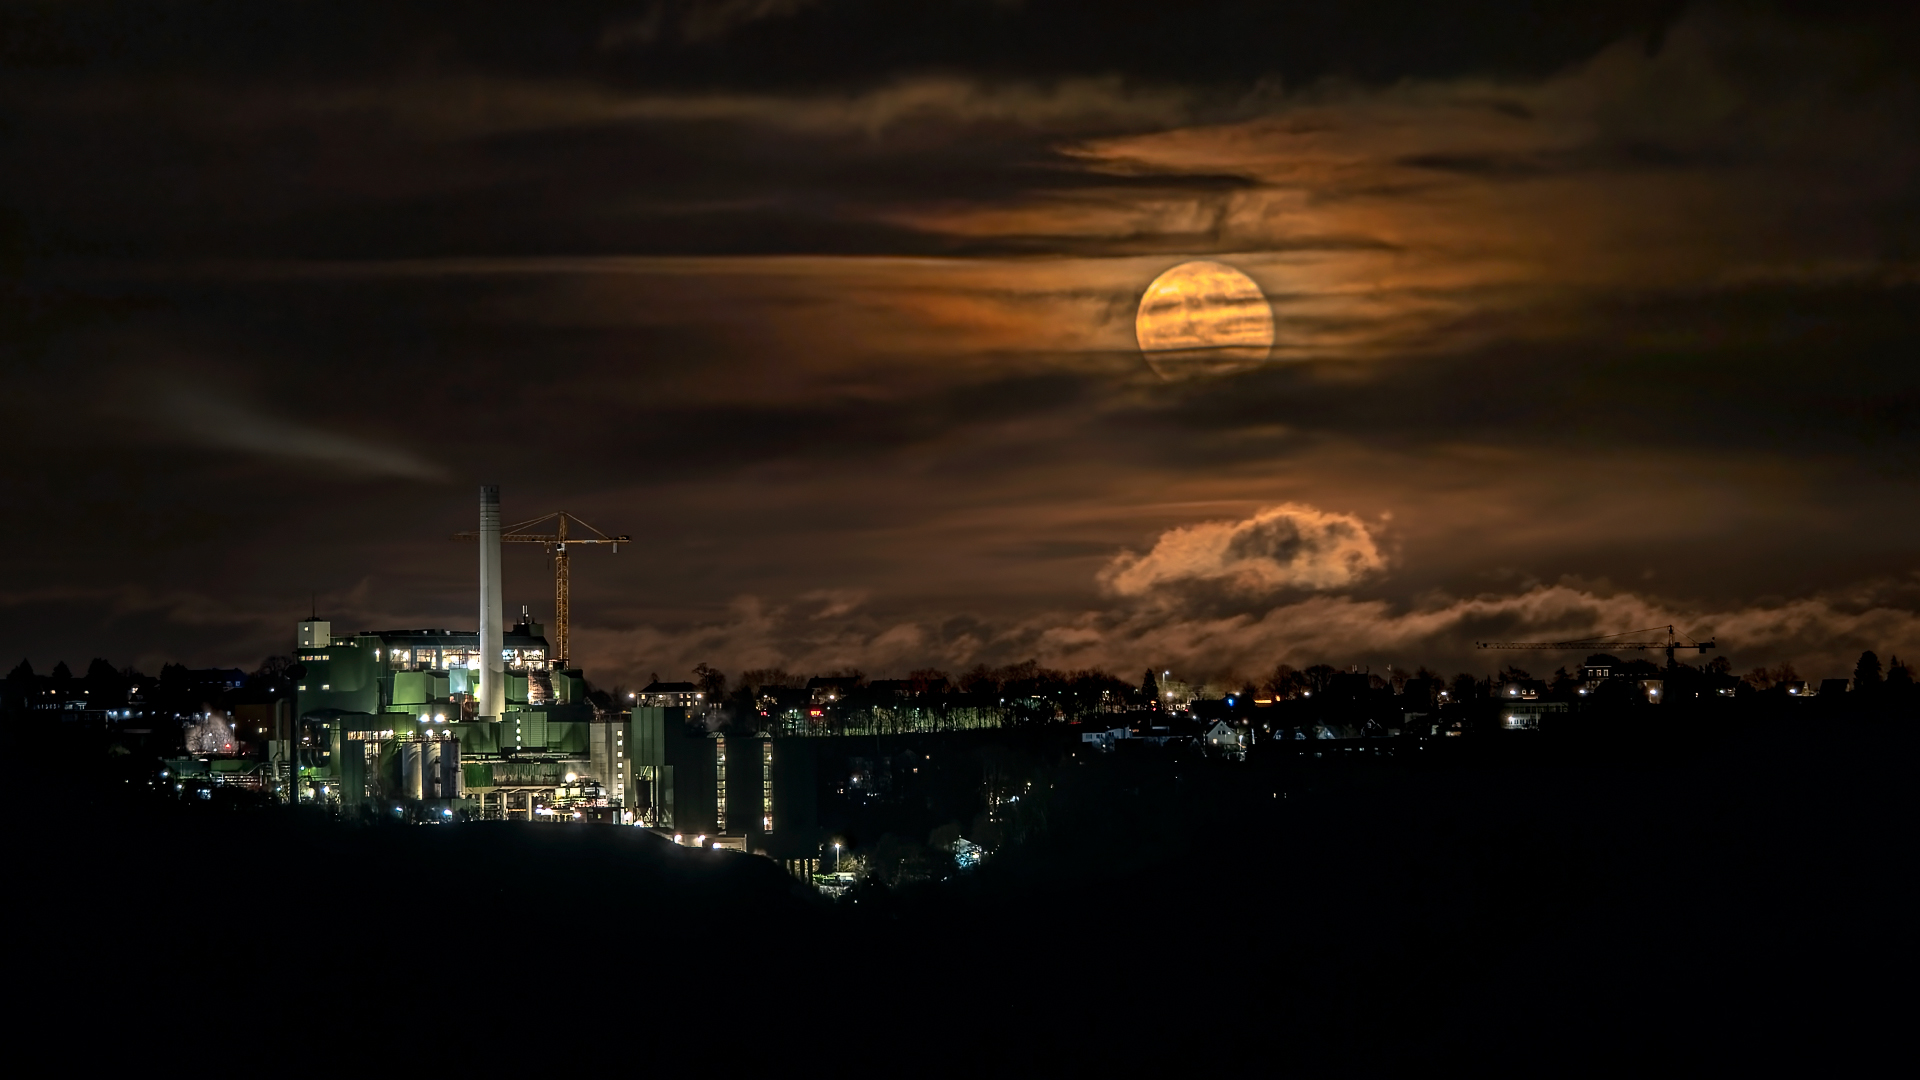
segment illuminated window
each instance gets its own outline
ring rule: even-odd
[[[724,740],[716,743],[716,820],[717,832],[724,834],[726,830],[726,765],[727,761]]]
[[[772,741],[762,740],[762,785],[763,831],[768,832],[773,831],[772,816],[773,789],[772,780]]]

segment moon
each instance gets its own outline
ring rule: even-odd
[[[1160,274],[1142,294],[1136,318],[1136,337],[1143,356],[1162,378],[1172,380],[1205,374],[1222,374],[1251,367],[1267,359],[1275,339],[1274,319],[1269,303],[1257,284],[1238,269],[1222,263],[1202,260],[1183,263]]]

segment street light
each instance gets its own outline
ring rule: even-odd
[[[838,859],[841,847],[840,842],[835,842],[833,845],[835,859],[834,857],[833,871],[836,875],[838,872]]]

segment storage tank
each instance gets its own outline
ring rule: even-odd
[[[425,796],[424,786],[425,774],[425,744],[417,741],[408,741],[401,745],[401,787],[403,797],[417,801],[422,800]]]

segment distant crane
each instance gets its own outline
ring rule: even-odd
[[[1672,625],[1668,625],[1594,638],[1565,641],[1523,642],[1477,642],[1477,647],[1483,649],[1518,650],[1638,650],[1665,649],[1668,667],[1674,667],[1674,656],[1677,649],[1696,648],[1701,655],[1716,647],[1715,641],[1699,642],[1688,636],[1685,644],[1679,640]],[[1614,639],[1653,632],[1664,631],[1665,640],[1639,641],[1620,641]]]
[[[609,536],[578,517],[563,511],[552,513],[502,528],[501,543],[544,543],[554,560],[556,605],[555,614],[554,661],[563,669],[570,658],[570,580],[569,545],[610,544],[616,554],[620,544],[632,542],[628,535]],[[525,530],[551,521],[556,523],[554,533],[533,533]],[[570,536],[569,522],[591,532],[592,536]],[[476,540],[479,536],[477,530],[453,534],[455,539]]]

